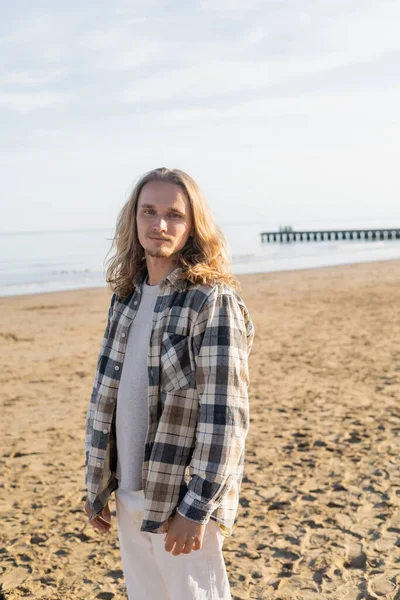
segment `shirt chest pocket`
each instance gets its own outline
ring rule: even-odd
[[[180,389],[187,389],[193,387],[194,383],[194,373],[191,365],[189,345],[189,340],[188,336],[173,332],[165,331],[162,336],[160,386],[162,390],[170,392]]]

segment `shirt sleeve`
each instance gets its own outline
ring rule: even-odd
[[[243,457],[245,442],[249,427],[249,411],[248,390],[249,382],[248,359],[254,336],[254,329],[245,305],[230,293],[221,293],[213,295],[200,313],[193,331],[193,346],[196,365],[196,386],[199,398],[198,420],[196,430],[195,444],[190,464],[191,477],[186,494],[177,508],[177,512],[190,520],[202,523],[207,523],[211,514],[219,505],[229,490]]]
[[[87,468],[89,452],[91,447],[95,409],[97,391],[99,374],[100,364],[104,349],[107,342],[110,328],[110,323],[113,312],[116,295],[115,292],[112,296],[109,307],[107,325],[103,337],[97,359],[97,363],[92,390],[87,410],[86,419],[85,444],[85,453],[86,457],[85,462],[85,468]]]

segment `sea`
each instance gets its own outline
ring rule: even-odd
[[[104,229],[15,232],[0,233],[0,296],[19,295],[97,287],[106,287],[106,276],[107,260],[112,256],[111,247],[113,228]],[[366,262],[400,259],[400,240],[343,240],[316,242],[284,242],[262,243],[260,234],[264,231],[277,231],[286,224],[269,222],[265,226],[261,223],[220,223],[229,243],[232,259],[232,270],[234,274],[245,274],[303,269]],[[311,231],[325,229],[336,229],[341,230],[371,228],[400,228],[400,218],[391,220],[347,221],[292,221],[290,225],[294,231]]]

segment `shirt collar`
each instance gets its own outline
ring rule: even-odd
[[[165,285],[171,285],[176,288],[181,290],[185,290],[187,285],[187,280],[180,277],[183,271],[182,267],[177,266],[169,275],[167,275],[164,279],[160,280],[160,286]],[[135,287],[140,290],[145,280],[148,273],[145,263],[141,268],[136,274],[133,278],[133,282]]]

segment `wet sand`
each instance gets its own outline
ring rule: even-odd
[[[247,439],[246,462],[239,509],[233,535],[224,541],[224,552],[233,599],[320,600],[400,599],[400,260],[294,271],[241,276],[244,296],[257,330],[250,362],[251,428]],[[126,598],[116,527],[114,495],[111,501],[114,525],[106,536],[85,523],[84,444],[85,417],[101,338],[106,324],[110,292],[100,288],[25,296],[0,298],[1,394],[0,481],[0,599],[37,598],[82,600]]]

